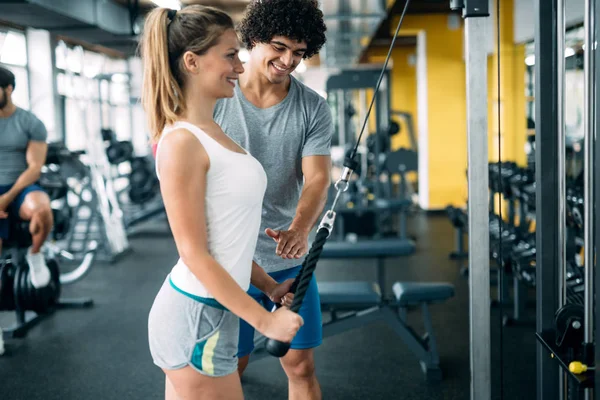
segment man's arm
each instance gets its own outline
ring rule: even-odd
[[[307,235],[316,223],[322,211],[327,199],[328,188],[330,184],[331,164],[331,160],[330,156],[310,156],[302,158],[302,171],[305,178],[305,181],[294,219],[290,226],[290,230],[297,230],[303,232]]]
[[[26,152],[27,169],[21,174],[15,183],[5,195],[7,198],[8,202],[12,202],[21,191],[26,187],[36,182],[41,177],[41,170],[46,160],[48,146],[46,142],[38,141],[29,141]]]
[[[302,159],[302,170],[305,180],[302,192],[296,210],[295,216],[288,230],[276,232],[271,230],[266,231],[268,235],[277,241],[276,253],[285,259],[299,258],[305,254],[308,250],[308,235],[316,223],[321,213],[326,202],[328,189],[330,184],[331,162],[330,156],[307,156]]]
[[[330,183],[331,165],[330,148],[333,131],[333,123],[330,109],[326,101],[319,97],[311,122],[306,135],[306,140],[302,150],[302,172],[304,176],[304,186],[296,210],[295,216],[287,231],[275,231],[271,229],[266,229],[266,234],[277,242],[276,254],[285,259],[301,258],[308,250],[308,236],[321,213],[325,204]]]

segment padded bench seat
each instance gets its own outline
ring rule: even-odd
[[[443,301],[454,296],[454,286],[448,283],[428,282],[396,282],[393,286],[394,295],[400,306],[437,302]]]
[[[415,245],[413,241],[407,239],[393,238],[385,238],[384,239],[357,241],[358,242],[334,241],[327,241],[324,247],[320,258],[373,258],[402,256],[408,255],[414,253]]]
[[[377,305],[381,302],[381,291],[379,286],[376,282],[358,281],[349,281],[345,282],[319,282],[318,285],[321,304],[325,306],[344,306],[355,305],[367,307]]]

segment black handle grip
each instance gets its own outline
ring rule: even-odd
[[[265,346],[266,350],[273,356],[280,358],[286,355],[291,345],[292,344],[279,341],[272,339],[267,339]]]
[[[303,262],[302,267],[290,289],[295,295],[290,308],[292,312],[298,313],[300,309],[309,284],[311,280],[324,244],[330,232],[325,228],[320,228],[317,232],[316,238],[310,250],[308,255]],[[265,347],[270,354],[276,357],[281,357],[287,354],[290,347],[290,343],[285,343],[270,339],[267,339]]]

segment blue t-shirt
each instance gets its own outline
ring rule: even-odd
[[[27,168],[26,153],[29,142],[34,141],[45,142],[47,138],[47,132],[43,123],[32,113],[18,107],[15,112],[9,117],[5,118],[0,118],[0,185],[12,185]]]
[[[219,99],[215,108],[214,117],[225,133],[246,150],[261,163],[267,175],[267,187],[263,203],[262,220],[254,260],[269,273],[294,267],[301,263],[302,259],[283,259],[275,254],[276,246],[274,240],[265,234],[265,229],[287,230],[293,220],[301,193],[303,184],[302,157],[320,155],[329,156],[333,127],[331,112],[326,99],[291,76],[291,82],[287,96],[280,103],[268,108],[259,108],[247,100],[237,84],[233,98]]]

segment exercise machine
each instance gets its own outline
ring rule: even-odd
[[[47,265],[51,273],[51,281],[46,287],[36,288],[32,285],[29,274],[29,267],[26,260],[27,250],[31,244],[31,236],[29,232],[29,223],[15,218],[10,218],[10,237],[3,242],[2,254],[0,258],[0,311],[16,311],[16,324],[11,327],[2,329],[3,340],[24,337],[30,329],[57,309],[74,308],[87,308],[93,306],[93,301],[89,299],[61,299],[61,289],[63,285],[75,283],[87,275],[93,265],[96,248],[91,245],[82,263],[74,270],[67,274],[61,274],[58,259],[61,254],[51,247],[43,249]],[[34,315],[27,315],[26,311],[32,311]]]
[[[154,171],[154,161],[149,157],[135,156],[132,143],[128,141],[118,141],[115,134],[111,129],[106,128],[101,130],[101,135],[106,147],[106,154],[111,167],[111,178],[116,192],[116,196],[123,213],[123,222],[128,235],[132,234],[140,224],[160,216],[165,216],[165,211],[160,192],[159,182]]]
[[[76,91],[73,100],[77,105],[82,116],[80,129],[85,140],[85,153],[81,157],[89,172],[89,180],[86,188],[80,187],[85,206],[91,210],[88,214],[83,210],[81,215],[75,215],[76,221],[81,221],[86,227],[84,232],[79,232],[86,236],[93,230],[104,239],[98,243],[98,258],[106,261],[113,262],[130,250],[129,242],[123,220],[123,215],[111,177],[111,165],[107,156],[101,135],[89,129],[84,121],[88,121],[89,113],[92,103],[97,105],[101,123],[104,123],[102,111],[104,104],[100,100],[106,96],[106,90],[102,89],[112,77],[99,75],[95,77],[97,84],[97,99],[88,90]],[[64,78],[71,82],[75,81],[73,71],[67,70]],[[85,64],[85,53],[81,49],[81,64]],[[66,46],[62,41],[58,46]]]
[[[376,239],[389,236],[397,236],[403,239],[407,239],[406,225],[407,213],[413,205],[411,198],[414,189],[407,178],[407,174],[418,170],[418,160],[416,151],[412,149],[399,149],[391,153],[391,137],[399,132],[399,125],[390,119],[390,76],[388,68],[384,71],[379,89],[375,92],[381,72],[380,68],[370,66],[366,68],[358,68],[343,70],[339,74],[330,76],[327,82],[328,102],[331,108],[334,122],[335,133],[332,140],[332,149],[333,175],[341,169],[341,164],[348,151],[357,144],[357,153],[358,164],[353,178],[349,183],[349,190],[342,195],[337,213],[341,216],[336,219],[335,233],[338,240],[354,240],[359,237]],[[368,96],[374,96],[373,119],[369,121],[374,128],[372,133],[362,138],[358,144],[357,132],[361,131],[360,121],[364,120],[367,110]],[[408,121],[409,130],[412,129],[412,120],[407,113],[397,112],[398,116]]]

